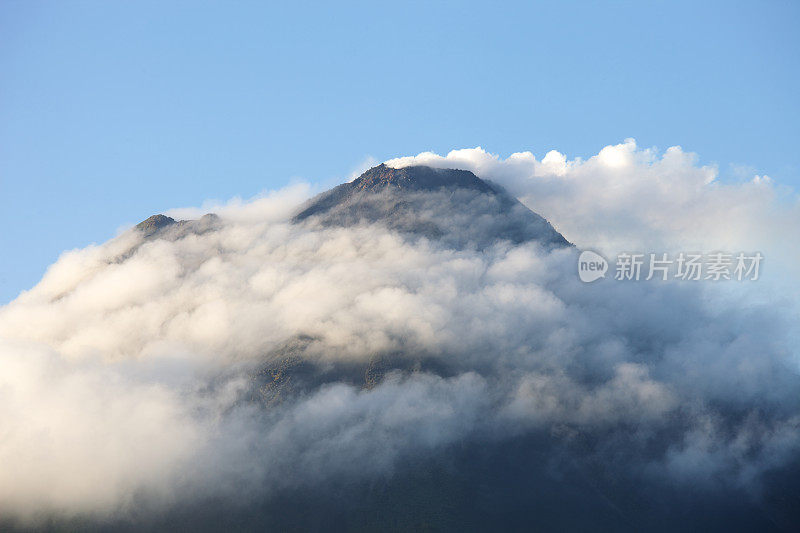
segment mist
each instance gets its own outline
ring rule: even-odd
[[[447,232],[435,238],[375,222],[332,226],[313,219],[291,222],[314,188],[303,184],[242,201],[169,211],[176,218],[195,218],[213,211],[220,221],[202,231],[165,231],[150,238],[131,228],[105,243],[65,252],[37,285],[0,310],[0,507],[2,518],[19,527],[38,527],[54,519],[129,524],[211,501],[234,507],[278,500],[288,494],[336,494],[338,486],[401,479],[412,465],[509,446],[543,473],[599,464],[619,484],[647,493],[688,492],[700,503],[734,493],[750,502],[763,502],[773,478],[796,470],[800,440],[800,376],[798,372],[797,247],[792,240],[800,218],[797,196],[761,175],[740,183],[717,184],[717,172],[675,146],[662,154],[629,140],[583,162],[550,151],[541,161],[528,152],[502,159],[479,148],[389,160],[390,167],[417,164],[469,170],[502,186],[554,225],[576,247],[457,235],[466,222],[429,204]],[[611,258],[619,251],[664,252],[695,250],[761,251],[766,256],[763,278],[751,283],[616,282],[580,283],[575,271],[581,248],[597,249]],[[475,208],[473,232],[494,230],[479,223],[483,207]]]

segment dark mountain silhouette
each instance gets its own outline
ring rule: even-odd
[[[146,237],[153,237],[178,238],[189,233],[193,233],[200,234],[218,227],[219,221],[219,217],[215,214],[209,213],[196,220],[176,220],[162,214],[156,214],[139,223],[135,227],[136,230],[141,232]]]
[[[162,214],[158,214],[150,217],[136,225],[135,228],[148,236],[153,234],[164,228],[176,223],[176,220]]]
[[[547,248],[570,246],[569,242],[545,219],[529,209],[498,185],[481,179],[469,171],[415,166],[396,169],[382,164],[368,170],[354,181],[342,184],[317,196],[305,204],[291,220],[295,223],[316,223],[325,227],[338,226],[344,227],[362,224],[378,224],[407,235],[432,239],[456,248],[483,248],[504,240],[517,244],[534,241]],[[161,213],[150,217],[135,226],[145,237],[175,239],[191,233],[201,233],[218,227],[219,219],[216,214],[207,214],[197,220],[176,220]]]
[[[309,486],[300,482],[265,492],[259,487],[247,487],[251,495],[232,502],[227,496],[201,495],[147,512],[115,515],[100,519],[78,515],[54,518],[47,531],[519,531],[795,531],[800,520],[800,458],[766,474],[762,494],[734,483],[709,489],[704,483],[680,484],[637,469],[650,456],[657,459],[692,429],[682,417],[676,416],[651,427],[647,425],[596,430],[567,423],[531,429],[500,438],[479,432],[440,449],[413,448],[397,459],[397,467],[387,474],[361,473],[359,465]],[[547,248],[571,246],[546,220],[529,209],[500,187],[467,171],[416,166],[396,169],[379,164],[352,182],[342,184],[310,200],[293,218],[293,223],[329,227],[377,224],[415,238],[426,238],[455,247],[489,247],[499,242],[538,243]],[[456,358],[470,353],[429,353],[419,347],[374,352],[368,360],[319,362],[318,350],[325,345],[318,336],[300,334],[278,345],[247,372],[247,389],[241,401],[268,420],[275,411],[321,388],[343,383],[367,392],[386,380],[420,373],[449,379],[463,371]],[[195,220],[179,220],[156,214],[134,227],[147,239],[174,239],[217,229],[221,221],[212,213]],[[505,365],[498,372],[486,367],[487,386],[504,380]],[[16,525],[0,515],[0,531],[15,530]],[[588,371],[578,373],[588,386],[595,377]],[[117,259],[120,263],[133,254],[134,248]],[[740,414],[722,412],[733,419]]]
[[[368,170],[354,181],[340,185],[312,199],[294,218],[295,223],[313,220],[325,226],[349,226],[361,223],[380,223],[394,230],[443,241],[457,247],[475,246],[482,248],[500,240],[507,240],[517,244],[534,240],[547,247],[568,246],[569,242],[543,218],[529,209],[498,185],[482,180],[469,171],[415,166],[395,169],[382,164]]]

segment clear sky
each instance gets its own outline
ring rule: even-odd
[[[420,2],[309,3],[289,2],[45,2],[0,0],[0,303],[33,285],[63,250],[109,239],[119,228],[171,207],[202,204],[203,200],[248,197],[298,178],[326,185],[341,181],[370,155],[378,160],[421,152],[480,146],[499,155],[530,149],[538,157],[555,148],[571,158],[591,156],[604,146],[634,136],[640,146],[681,146],[700,155],[702,162],[718,164],[723,179],[736,179],[742,168],[800,189],[800,1],[713,2],[532,2],[528,3]]]

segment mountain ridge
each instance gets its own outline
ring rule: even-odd
[[[422,165],[396,168],[381,164],[368,170],[351,182],[342,184],[311,199],[291,218],[296,224],[314,218],[324,226],[350,226],[365,222],[370,223],[382,222],[394,230],[439,239],[451,232],[451,243],[459,247],[474,245],[482,248],[498,240],[508,240],[515,243],[537,241],[548,247],[571,246],[569,242],[545,219],[528,208],[499,185],[482,179],[467,170],[436,168]]]
[[[500,241],[509,241],[515,244],[535,241],[547,248],[573,246],[546,219],[531,210],[499,185],[479,177],[467,170],[438,168],[420,165],[394,168],[383,163],[366,171],[353,181],[341,184],[310,199],[291,218],[292,224],[316,223],[324,227],[349,227],[361,224],[379,224],[408,236],[428,238],[457,249],[473,247],[483,249]],[[210,213],[196,220],[177,220],[162,214],[154,215],[134,226],[146,238],[179,238],[189,233],[202,233],[219,227],[219,216]]]

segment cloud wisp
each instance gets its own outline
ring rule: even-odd
[[[395,475],[404,465],[466,443],[492,445],[533,434],[555,438],[553,458],[588,458],[644,484],[738,488],[757,497],[766,475],[795,467],[800,447],[800,408],[795,307],[791,301],[676,283],[582,284],[574,273],[578,250],[504,241],[456,248],[439,239],[413,238],[376,223],[327,228],[310,220],[298,225],[288,220],[311,189],[300,187],[215,209],[221,222],[210,230],[150,238],[131,230],[106,243],[64,253],[36,286],[0,310],[0,510],[21,525],[50,517],[116,520],[212,499],[235,502],[269,499],[285,491]],[[797,200],[785,200],[769,180],[719,186],[712,168],[697,166],[695,157],[673,147],[660,156],[626,141],[582,162],[551,152],[539,162],[529,152],[502,159],[477,149],[391,160],[390,165],[420,164],[467,169],[504,185],[576,244],[606,250],[706,247],[762,250],[776,265],[765,277],[765,288],[793,287],[794,247],[779,226],[798,227]],[[197,216],[201,211],[178,210],[171,214]]]

